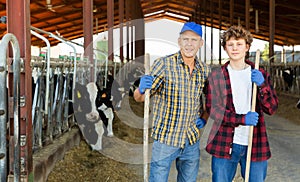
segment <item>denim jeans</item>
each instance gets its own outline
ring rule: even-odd
[[[176,159],[177,178],[177,182],[195,182],[197,177],[199,168],[200,150],[200,143],[199,141],[193,145],[189,144],[187,139],[184,148],[179,148],[163,144],[157,141],[154,141],[152,151],[152,157],[151,161],[150,168],[149,182],[167,182],[172,162]]]
[[[243,178],[245,178],[245,174],[247,155],[247,146],[237,145],[239,144],[233,144],[232,149],[231,159],[218,158],[213,156],[212,159],[212,181],[215,182],[232,182],[233,179],[235,175],[238,163],[241,167],[241,174]],[[266,159],[265,161],[253,162],[252,160],[250,164],[249,182],[262,182],[265,180],[267,172],[267,166],[268,164]]]

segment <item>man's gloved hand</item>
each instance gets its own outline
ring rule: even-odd
[[[252,69],[251,72],[251,80],[253,83],[254,81],[257,86],[261,86],[264,82],[265,80],[262,74],[259,70],[255,69]]]
[[[252,112],[250,111],[246,114],[245,119],[245,125],[252,126],[256,126],[258,122],[258,116],[259,116],[257,112]]]
[[[195,122],[198,129],[200,129],[204,127],[206,123],[206,120],[202,118],[201,118],[198,116]]]
[[[146,90],[147,89],[151,89],[154,77],[153,79],[153,76],[147,75],[145,75],[141,77],[139,88],[139,92],[142,94],[144,94]]]

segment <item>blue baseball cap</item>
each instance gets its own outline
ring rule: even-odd
[[[180,32],[180,34],[181,34],[186,31],[188,30],[192,31],[196,33],[202,37],[202,26],[198,24],[197,24],[194,22],[186,22],[183,26]]]

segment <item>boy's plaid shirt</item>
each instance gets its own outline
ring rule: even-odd
[[[231,159],[231,149],[233,141],[234,128],[240,125],[245,125],[245,115],[237,114],[235,112],[232,95],[228,70],[227,71],[228,62],[220,68],[212,69],[211,73],[208,80],[207,98],[206,107],[210,117],[214,122],[209,136],[206,151],[216,157]],[[260,69],[265,78],[265,82],[262,86],[258,87],[256,106],[256,111],[259,115],[259,123],[254,127],[253,134],[253,139],[251,161],[260,161],[269,159],[271,155],[269,144],[267,136],[265,122],[263,112],[270,115],[276,112],[278,105],[278,100],[274,89],[271,83],[270,75],[262,69]],[[254,64],[246,59],[246,63],[251,65],[252,69],[254,69]]]

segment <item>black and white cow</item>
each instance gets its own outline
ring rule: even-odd
[[[97,113],[98,112],[101,119],[107,128],[107,135],[109,136],[113,136],[112,121],[113,123],[114,113],[112,103],[110,96],[110,94],[108,90],[97,90],[97,93],[95,105],[97,109]]]
[[[300,109],[300,99],[299,99],[296,105],[297,108]]]
[[[128,77],[126,81],[128,83],[129,89],[128,87],[129,92],[129,96],[132,96],[132,91],[134,91],[139,85],[140,79],[142,75],[143,77],[144,73],[144,68],[139,66],[135,65],[135,68],[129,73],[127,77]]]
[[[107,136],[112,137],[114,135],[113,132],[113,128],[112,126],[114,117],[114,113],[112,108],[110,107],[106,107],[108,106],[104,103],[100,103],[102,104],[97,108],[99,113],[100,117],[105,124],[105,125],[107,128]]]
[[[95,104],[96,99],[97,95],[97,87],[95,83],[91,82],[86,85],[81,85],[80,83],[76,83],[74,97],[74,102],[73,107],[76,121],[87,143],[91,146],[92,150],[101,150],[102,148],[102,138],[104,131],[103,123],[100,117]]]
[[[291,68],[287,68],[283,70],[282,74],[285,85],[284,89],[285,91],[289,91],[292,87],[293,83],[293,70]]]
[[[97,78],[96,83],[98,89],[98,93],[97,100],[101,100],[100,99],[104,100],[104,101],[107,107],[112,107],[113,109],[113,111],[118,111],[121,107],[122,100],[125,94],[124,93],[124,88],[120,86],[120,84],[117,80],[113,79],[115,78],[110,74],[107,75],[107,80],[105,80],[105,76],[104,72],[100,72],[97,74]],[[106,82],[106,86],[105,88],[105,84]],[[100,106],[99,104],[96,105]]]
[[[134,93],[134,92],[139,86],[140,82],[140,78],[137,79],[137,80],[132,83],[134,84],[131,84],[129,92],[129,96],[133,97]]]

